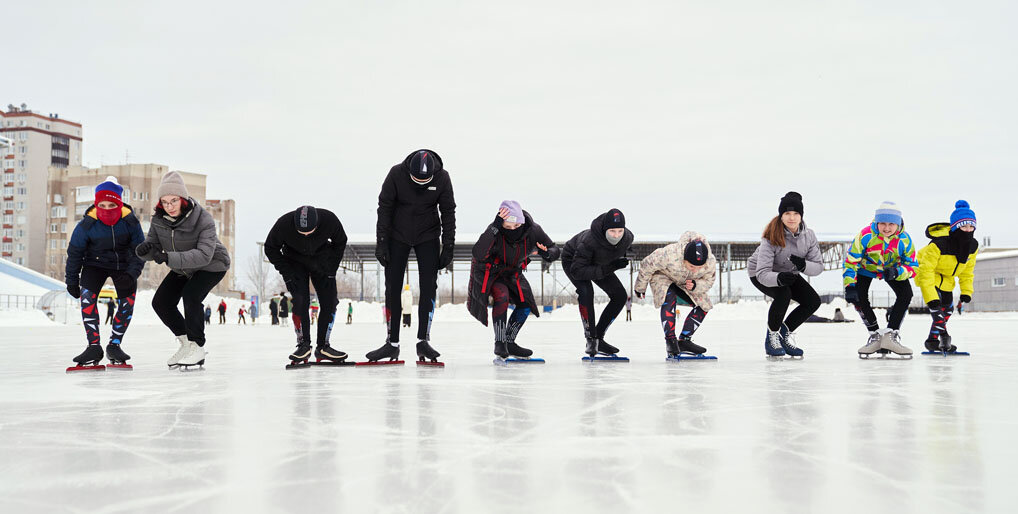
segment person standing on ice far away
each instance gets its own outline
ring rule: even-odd
[[[257,319],[259,312],[259,307],[255,300],[252,299],[249,306],[248,311],[251,316],[252,324],[256,324]]]
[[[803,205],[801,194],[789,191],[780,201],[777,215],[767,224],[760,245],[747,261],[747,270],[753,284],[759,290],[773,299],[768,314],[768,330],[765,342],[765,349],[768,356],[784,356],[801,357],[804,351],[795,344],[794,331],[819,308],[821,302],[817,293],[803,276],[817,276],[824,270],[817,237],[802,221]],[[800,305],[785,317],[791,300],[795,300]]]
[[[383,311],[387,328],[386,342],[379,348],[367,354],[368,360],[397,359],[399,355],[399,339],[401,311],[400,294],[410,251],[414,250],[418,261],[419,290],[417,355],[434,361],[440,354],[430,346],[430,330],[435,304],[438,271],[447,267],[452,263],[454,251],[456,206],[450,176],[438,154],[430,150],[423,149],[410,153],[403,162],[392,167],[384,180],[378,199],[375,257],[385,269],[385,306]]]
[[[861,355],[870,355],[882,349],[901,355],[912,355],[912,350],[901,344],[899,330],[912,299],[912,289],[909,279],[915,276],[916,258],[912,239],[904,229],[902,213],[894,202],[886,201],[877,208],[873,221],[855,237],[844,262],[843,282],[846,302],[853,304],[869,333],[868,342],[857,351]],[[877,318],[869,301],[869,290],[873,279],[883,279],[895,294],[896,299],[889,313],[886,332],[880,332]]]
[[[221,299],[221,301],[217,309],[219,316],[219,324],[226,324],[226,315],[227,305],[225,299]]]
[[[950,223],[933,223],[927,227],[926,234],[932,241],[918,252],[919,265],[916,280],[932,317],[932,326],[924,347],[930,352],[954,352],[958,349],[952,342],[946,326],[954,310],[953,293],[956,280],[960,286],[959,306],[972,300],[975,263],[978,251],[978,243],[973,235],[976,229],[976,216],[966,200],[958,200],[950,217]]]
[[[507,200],[502,202],[494,221],[487,226],[472,249],[472,259],[468,289],[467,308],[471,315],[487,327],[489,297],[493,300],[492,315],[494,334],[494,354],[500,358],[516,357],[529,358],[533,352],[516,344],[516,337],[530,314],[539,315],[534,296],[529,283],[523,273],[532,256],[538,254],[543,261],[551,262],[559,258],[561,251],[544,231],[516,201]],[[511,318],[507,313],[510,302],[515,306]]]
[[[352,324],[353,318],[353,310],[352,303],[348,301],[347,316],[347,320],[346,324]]]
[[[270,298],[269,307],[271,319],[271,325],[279,325],[278,314],[278,296],[274,296]]]
[[[105,324],[110,324],[113,320],[115,316],[115,303],[112,298],[107,299],[107,314]]]
[[[652,289],[655,303],[661,306],[660,317],[664,333],[667,356],[675,356],[681,353],[703,354],[706,349],[692,342],[692,337],[713,305],[709,297],[716,275],[716,259],[705,237],[694,231],[684,232],[677,242],[655,250],[642,260],[634,289],[638,298],[644,298],[648,284]],[[678,304],[692,307],[685,319],[683,327],[677,339],[675,332]]]
[[[628,295],[627,299],[625,309],[626,307],[626,321],[628,322],[632,320],[632,314],[631,316],[632,306],[632,297]]]
[[[75,226],[68,244],[65,268],[65,281],[68,293],[73,297],[80,300],[81,312],[88,345],[85,351],[73,359],[80,366],[90,363],[97,366],[105,355],[100,345],[98,295],[107,279],[112,279],[118,298],[118,305],[106,354],[113,363],[125,363],[130,357],[119,346],[132,318],[138,279],[145,264],[134,253],[135,247],[145,239],[138,219],[129,205],[124,204],[121,198],[123,189],[112,175],[95,188],[95,203],[86,210],[81,221]]]
[[[204,313],[204,317],[205,325],[210,325],[211,323],[211,307],[207,305],[205,307]]]
[[[243,304],[239,307],[238,314],[238,324],[242,323],[246,325],[245,310],[245,308]]]
[[[410,327],[412,323],[411,318],[411,311],[413,304],[413,297],[410,285],[405,284],[401,296],[402,322],[402,326],[406,327]]]
[[[589,228],[573,236],[562,248],[562,265],[566,275],[576,288],[580,316],[586,342],[585,353],[591,356],[598,354],[615,355],[620,350],[604,341],[605,333],[627,302],[628,293],[614,272],[628,267],[629,261],[625,256],[629,251],[635,236],[631,231],[625,228],[625,217],[619,209],[611,209],[593,219]],[[609,302],[601,313],[599,322],[595,320],[594,307],[594,284],[608,294]]]
[[[347,235],[338,217],[330,211],[306,205],[284,214],[277,220],[267,235],[264,245],[265,255],[282,277],[292,297],[293,326],[296,337],[296,350],[289,356],[292,361],[306,361],[312,355],[309,311],[311,295],[309,284],[313,285],[318,296],[320,309],[314,355],[317,360],[341,361],[347,358],[347,354],[330,346],[330,338],[338,302],[336,275],[344,255],[347,242]]]
[[[153,308],[165,326],[171,330],[180,347],[167,361],[168,367],[203,365],[206,356],[202,304],[209,292],[222,280],[230,266],[231,260],[226,247],[218,240],[214,218],[190,197],[180,174],[171,170],[163,176],[157,190],[157,203],[146,240],[135,249],[141,259],[167,264],[170,270],[157,289],[152,300]],[[176,307],[183,299],[184,315]]]
[[[280,292],[279,312],[279,316],[281,321],[282,326],[288,326],[288,321],[290,313],[291,306],[290,301],[287,296],[285,292]]]

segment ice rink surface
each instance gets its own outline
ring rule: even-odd
[[[432,338],[447,368],[373,367],[283,370],[294,341],[291,328],[227,324],[209,326],[208,361],[204,372],[167,371],[164,361],[175,349],[165,328],[133,325],[123,346],[133,357],[134,371],[67,374],[63,370],[84,346],[81,326],[3,327],[0,339],[8,364],[0,376],[0,512],[691,512],[1013,512],[1018,496],[1015,484],[1018,374],[1017,318],[968,315],[950,320],[956,343],[973,356],[951,358],[918,356],[912,361],[859,360],[854,352],[866,339],[860,323],[807,325],[799,331],[804,361],[768,362],[762,354],[763,321],[706,320],[697,338],[719,361],[665,363],[660,327],[654,319],[615,323],[607,339],[634,360],[630,364],[582,363],[579,321],[531,319],[518,340],[549,362],[505,368],[492,366],[490,331],[477,323],[435,321]],[[381,323],[337,325],[332,342],[358,359],[383,340]],[[918,353],[928,325],[926,316],[910,316],[904,328],[905,342]],[[405,354],[412,353],[412,333],[404,329]]]

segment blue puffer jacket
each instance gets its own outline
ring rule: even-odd
[[[96,206],[92,206],[86,211],[82,220],[78,223],[73,232],[67,248],[67,258],[65,270],[65,283],[70,284],[78,284],[83,265],[105,269],[126,271],[136,278],[140,275],[145,262],[135,255],[135,247],[145,239],[139,221],[132,211],[131,207],[125,204],[122,209],[122,218],[112,227],[99,221],[96,214]]]

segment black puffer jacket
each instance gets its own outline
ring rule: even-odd
[[[415,152],[408,155],[403,162],[391,168],[383,183],[378,199],[376,234],[376,241],[381,242],[391,238],[410,245],[442,238],[442,246],[446,247],[454,243],[455,233],[455,201],[449,173],[443,168],[441,159],[436,153],[432,152],[440,167],[428,184],[420,185],[413,181],[410,175],[409,163]]]
[[[134,214],[130,205],[124,204],[122,208],[122,216],[113,227],[98,221],[95,205],[89,207],[73,231],[67,249],[67,258],[65,266],[65,280],[67,284],[78,284],[81,271],[84,265],[105,269],[126,271],[137,279],[141,274],[144,262],[135,255],[135,247],[145,239],[138,219]]]
[[[563,268],[569,278],[577,280],[597,280],[607,276],[602,266],[627,255],[636,236],[626,227],[623,237],[617,245],[612,245],[605,237],[604,221],[606,214],[600,215],[591,222],[590,228],[575,235],[564,245],[562,253]]]
[[[510,285],[510,293],[517,301],[525,303],[536,317],[540,315],[529,283],[522,273],[535,251],[544,260],[550,262],[558,259],[561,251],[539,225],[535,223],[527,211],[523,211],[525,222],[517,231],[508,231],[502,228],[502,218],[497,218],[487,227],[473,247],[472,252],[472,261],[467,305],[469,312],[486,326],[488,325],[488,299],[491,294],[491,288],[497,280]],[[537,243],[544,245],[548,251],[538,250]]]
[[[264,245],[265,255],[285,280],[289,279],[295,271],[294,266],[302,267],[312,274],[330,276],[335,275],[345,252],[347,236],[341,223],[336,215],[328,210],[318,208],[317,212],[318,216],[318,224],[314,232],[306,236],[299,233],[294,223],[295,210],[280,216],[269,232]]]

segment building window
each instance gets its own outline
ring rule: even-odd
[[[1006,286],[1006,278],[1004,277],[994,277],[992,280],[992,287],[1002,287]]]
[[[24,210],[26,207],[26,203],[23,201],[18,201],[16,206],[17,210]]]
[[[75,189],[75,198],[76,202],[83,202],[90,201],[94,200],[93,188],[89,186],[80,186]]]
[[[17,194],[20,195],[26,195],[27,193],[27,188],[25,187],[18,187],[17,190]]]
[[[50,233],[57,233],[58,229],[58,225],[55,223],[51,223],[50,226]]]
[[[66,233],[67,231],[67,223],[61,223],[61,231],[62,233]]]

